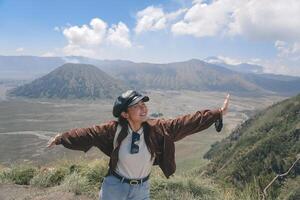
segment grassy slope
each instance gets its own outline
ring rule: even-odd
[[[300,95],[276,104],[259,113],[255,116],[247,121],[239,127],[228,137],[220,142],[213,145],[209,152],[204,156],[211,159],[211,163],[208,166],[208,173],[215,176],[219,179],[231,184],[243,190],[249,185],[253,185],[259,190],[263,189],[276,175],[286,172],[295,160],[300,151]],[[287,179],[281,179],[273,184],[268,194],[273,198],[279,195],[281,186],[298,180],[298,187],[294,187],[295,191],[300,188],[299,178],[295,179],[300,173],[300,163],[298,163],[291,172]]]
[[[0,193],[7,191],[7,184],[8,186],[12,183],[20,185],[30,185],[30,188],[52,191],[58,194],[72,193],[78,195],[87,195],[91,199],[97,199],[100,185],[107,171],[108,160],[99,160],[89,161],[82,159],[77,161],[61,160],[51,165],[40,167],[29,165],[20,165],[12,166],[9,168],[0,167],[0,183],[6,187],[0,187]],[[159,200],[172,199],[176,200],[187,199],[193,200],[194,199],[218,199],[222,196],[218,188],[212,180],[207,178],[200,178],[196,176],[175,176],[167,180],[158,168],[154,167],[151,177],[151,198]],[[16,190],[17,186],[10,188],[16,192],[21,190]],[[26,194],[29,199],[34,198],[27,194]],[[44,196],[44,193],[39,194]]]

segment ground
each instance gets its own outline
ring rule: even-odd
[[[77,195],[73,194],[73,193],[60,191],[60,189],[56,187],[48,188],[44,189],[27,186],[10,184],[0,184],[0,199],[3,200],[59,200],[57,199],[64,200],[93,200],[93,199],[83,195]]]

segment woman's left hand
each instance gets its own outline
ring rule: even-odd
[[[227,94],[227,96],[225,100],[221,109],[223,115],[226,115],[228,111],[229,100],[230,94]]]

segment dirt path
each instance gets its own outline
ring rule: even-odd
[[[36,188],[29,186],[18,185],[10,184],[0,184],[0,200],[93,200],[93,199],[83,195],[76,195],[72,193],[68,192],[59,191],[57,187],[48,188],[44,189]]]

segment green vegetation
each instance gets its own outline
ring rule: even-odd
[[[53,166],[43,167],[38,168],[28,165],[17,165],[10,168],[0,167],[0,183],[12,183],[22,185],[31,185],[35,187],[43,187],[41,188],[51,187],[59,185],[62,190],[65,191],[72,192],[76,194],[87,194],[92,197],[96,197],[99,191],[100,185],[103,179],[107,172],[108,160],[99,160],[89,161],[82,159],[78,161],[62,160],[57,163]]]
[[[4,168],[1,170],[0,177],[0,182],[12,182],[16,184],[25,185],[29,185],[30,181],[34,176],[36,173],[37,168],[27,165],[16,165],[9,168]]]
[[[0,167],[0,183],[29,184],[34,187],[42,188],[55,187],[59,190],[73,193],[77,195],[85,194],[92,199],[97,199],[98,197],[100,187],[107,170],[108,160],[100,160],[90,161],[83,159],[77,161],[61,160],[52,166],[38,168],[28,165],[13,166],[10,168]],[[150,181],[151,185],[150,191],[152,200],[163,200],[168,199],[179,200],[183,199],[192,200],[212,200],[225,199],[223,200],[256,199],[257,193],[253,191],[253,187],[248,187],[248,189],[241,193],[239,193],[233,188],[226,188],[222,187],[216,182],[209,177],[202,176],[204,167],[187,171],[187,173],[176,175],[166,180],[158,166],[153,168]],[[293,185],[293,183],[289,183],[289,185]]]
[[[63,160],[57,163],[53,166],[43,167],[37,168],[27,165],[12,166],[12,168],[0,167],[0,183],[13,183],[23,185],[27,185],[29,184],[34,187],[41,187],[43,188],[57,186],[63,191],[72,192],[77,195],[84,194],[88,195],[93,199],[97,199],[100,187],[104,177],[107,172],[108,160],[102,160],[88,161],[86,160],[82,159],[78,161]],[[150,190],[152,199],[156,200],[165,199],[212,199],[219,199],[220,193],[215,184],[208,178],[203,179],[196,176],[175,176],[169,179],[166,179],[159,168],[154,167],[151,177],[151,188]]]
[[[151,189],[150,191],[152,199],[172,199],[176,200],[187,199],[218,199],[219,193],[214,184],[207,179],[201,179],[197,177],[190,177],[176,176],[168,180],[164,178],[153,178],[151,181]]]
[[[67,174],[68,174],[68,170],[65,168],[56,168],[58,169],[52,168],[44,168],[46,169],[41,169],[30,181],[30,185],[31,185],[39,187],[49,187],[57,185],[59,185]]]
[[[290,179],[284,183],[284,184],[281,190],[280,189],[280,194],[278,198],[278,199],[287,200],[295,200],[300,199],[300,178],[299,176],[293,179]]]
[[[219,142],[213,145],[210,151],[206,153],[205,157],[211,159],[211,163],[207,167],[208,174],[214,176],[223,183],[232,185],[242,191],[249,187],[261,193],[265,187],[269,184],[276,175],[285,173],[291,166],[296,159],[300,151],[300,95],[276,104],[261,112],[247,121],[235,130],[230,136]],[[268,190],[268,196],[273,199],[280,195],[280,189],[286,182],[293,181],[300,173],[300,163],[298,162],[289,174],[289,176],[276,180]]]

